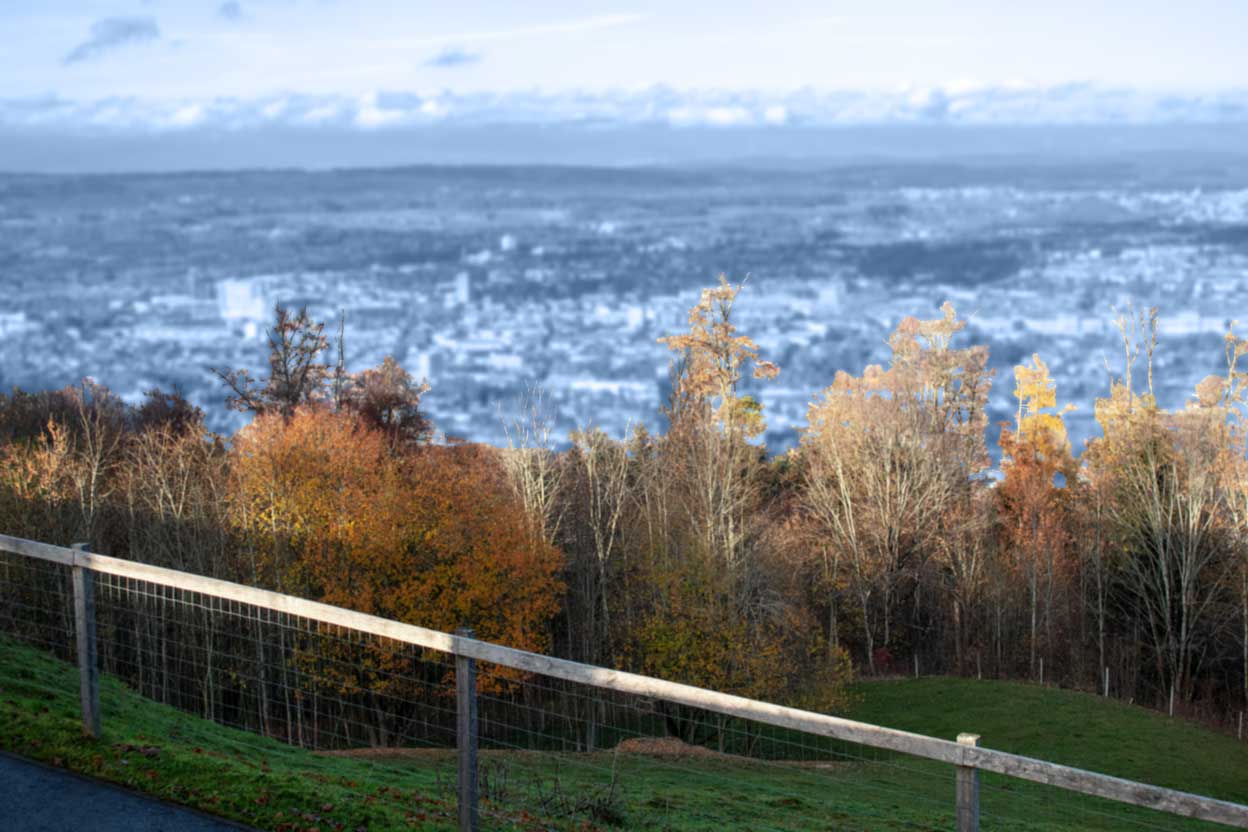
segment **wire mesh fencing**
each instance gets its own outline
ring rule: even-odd
[[[374,828],[725,830],[969,829],[954,797],[957,771],[977,778],[976,811],[984,829],[1216,829],[1222,827],[997,773],[987,764],[998,757],[964,758],[947,742],[829,718],[490,645],[202,578],[92,556],[95,640],[99,670],[148,700],[232,729],[229,752],[263,770],[280,760],[316,783],[359,782],[359,795],[386,810]],[[0,550],[0,633],[70,662],[76,657],[72,559],[56,562]],[[102,720],[119,719],[122,705],[103,701]],[[471,702],[473,727],[466,737],[465,701]],[[196,731],[185,719],[170,730]],[[464,768],[466,743],[472,752],[470,771]]]

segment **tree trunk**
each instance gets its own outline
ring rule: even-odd
[[[866,649],[868,670],[871,675],[876,674],[874,639],[871,626],[869,606],[869,592],[860,592],[859,594],[863,615],[863,622],[866,645]]]
[[[1241,565],[1241,602],[1242,636],[1241,642],[1242,650],[1242,670],[1243,692],[1246,706],[1248,703],[1248,558],[1245,558]]]

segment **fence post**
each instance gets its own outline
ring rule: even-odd
[[[477,760],[478,738],[478,721],[475,660],[456,653],[457,719],[458,771],[458,815],[460,832],[478,832],[478,777]],[[463,638],[472,638],[475,632],[467,627],[456,630],[456,635]]]
[[[1109,670],[1108,666],[1104,666],[1104,675],[1103,696],[1108,698],[1109,694]]]
[[[94,583],[92,570],[76,565],[72,567],[77,654],[80,676],[80,696],[83,732],[87,736],[98,739],[101,733]],[[88,543],[78,543],[71,546],[75,550],[84,553],[87,549]]]
[[[956,832],[979,832],[979,776],[977,767],[958,765],[956,773]],[[956,741],[961,745],[976,747],[980,738],[978,734],[960,733]]]

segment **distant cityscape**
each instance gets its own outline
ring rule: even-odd
[[[618,436],[636,422],[658,427],[668,387],[668,352],[655,339],[681,329],[699,290],[724,273],[749,282],[738,306],[738,325],[783,372],[758,392],[767,409],[768,442],[777,449],[795,443],[809,400],[836,375],[887,359],[886,337],[904,315],[934,317],[947,299],[970,321],[965,342],[989,343],[997,375],[992,398],[993,422],[1013,417],[1011,367],[1036,352],[1053,368],[1060,400],[1080,405],[1070,419],[1077,444],[1095,433],[1090,403],[1107,387],[1107,368],[1121,367],[1111,309],[1128,301],[1162,308],[1162,342],[1156,358],[1162,402],[1179,405],[1201,377],[1221,370],[1221,337],[1233,317],[1248,323],[1248,178],[1236,170],[1175,174],[1139,167],[1002,166],[862,166],[803,173],[755,170],[495,168],[409,168],[396,170],[66,177],[0,176],[0,383],[47,389],[91,375],[131,400],[153,386],[180,388],[207,411],[214,429],[240,425],[210,367],[263,367],[264,335],[275,304],[307,308],[331,330],[345,308],[347,363],[353,370],[377,364],[388,354],[432,385],[426,405],[440,432],[474,440],[503,443],[502,420],[525,389],[539,385],[558,408],[559,434],[593,423]]]

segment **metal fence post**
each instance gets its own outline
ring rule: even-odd
[[[956,832],[979,832],[979,776],[977,767],[958,765],[956,773]],[[957,742],[961,745],[976,747],[980,738],[977,734],[962,733],[958,735]]]
[[[93,738],[99,738],[101,733],[95,609],[94,574],[90,569],[75,565],[72,569],[77,655],[80,674],[80,693],[83,733]],[[88,543],[77,543],[71,547],[78,552],[86,552]]]
[[[478,774],[477,761],[478,739],[478,720],[475,660],[457,653],[456,658],[458,777],[458,815],[460,832],[478,832]],[[473,638],[474,630],[467,628],[459,628],[455,635],[465,638]]]

